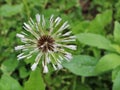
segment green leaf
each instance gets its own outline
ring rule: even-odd
[[[119,66],[113,70],[112,73],[112,81],[114,81],[115,80],[117,75],[120,70],[120,66]]]
[[[111,90],[120,90],[120,71],[119,71],[116,77],[116,78],[113,83],[113,89]]]
[[[105,31],[104,30],[105,26],[109,24],[110,22],[111,24],[112,18],[112,11],[111,10],[107,10],[107,11],[102,12],[104,13],[98,14],[96,15],[98,16],[94,17],[96,18],[91,21],[86,21],[88,20],[84,21],[74,24],[74,26],[71,26],[74,28],[72,30],[74,34],[77,34],[81,32],[85,32],[100,33],[104,33]]]
[[[21,12],[22,10],[23,4],[15,5],[11,5],[5,4],[7,5],[3,5],[0,9],[0,16],[2,16],[9,17],[17,14]]]
[[[80,21],[82,22],[73,23],[72,26],[72,33],[77,34],[81,32],[85,32],[85,31],[88,27],[90,23],[90,21]]]
[[[37,6],[42,6],[44,8],[48,1],[49,0],[34,0],[36,1],[32,0],[28,0],[28,2]]]
[[[111,42],[103,36],[95,34],[89,33],[80,33],[82,34],[78,34],[76,35],[78,40],[83,43],[88,45],[97,47],[101,49],[105,49],[109,50],[112,48],[109,46],[111,43]]]
[[[18,65],[18,61],[12,58],[6,60],[2,63],[1,67],[0,67],[4,74],[5,73],[10,74],[15,70]]]
[[[101,73],[106,72],[115,68],[120,65],[120,56],[116,54],[109,54],[107,55],[106,55],[101,58],[97,64],[95,68],[95,72],[97,73]]]
[[[29,80],[25,83],[25,85],[24,90],[45,90],[45,85],[42,78],[40,69],[38,67],[36,70],[31,72]]]
[[[115,41],[120,43],[120,22],[119,24],[116,20],[115,24],[114,33],[114,37]]]
[[[94,72],[94,68],[97,62],[97,61],[94,57],[83,55],[76,55],[78,56],[74,56],[72,60],[69,62],[63,62],[63,66],[73,73],[77,75],[86,76],[92,76],[96,75]]]
[[[6,74],[3,74],[1,79],[0,80],[0,90],[23,90],[23,89],[17,81],[18,80],[16,80],[10,76]]]
[[[89,27],[87,29],[89,30],[85,30],[89,32],[99,33],[103,33],[104,31],[104,27],[110,23],[111,23],[112,17],[112,10],[106,10],[108,11],[104,11],[102,14],[98,14],[95,18],[95,19],[91,21]]]
[[[119,10],[120,4],[120,0],[118,0],[115,5],[116,12],[115,16],[115,20],[116,20],[120,21],[120,8]]]
[[[111,45],[111,49],[114,49],[112,50],[120,54],[120,45],[116,44],[111,44],[110,47]]]
[[[19,74],[21,78],[25,78],[31,73],[29,72],[28,72],[26,68],[23,66],[19,68]]]

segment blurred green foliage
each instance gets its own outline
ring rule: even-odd
[[[120,22],[120,0],[0,0],[0,90],[120,90]],[[74,56],[73,60],[70,62],[63,62],[64,69],[57,71],[53,71],[50,66],[50,70],[51,69],[49,73],[45,75],[41,75],[41,70],[40,72],[41,65],[34,73],[30,69],[30,60],[32,63],[34,59],[17,61],[17,56],[19,52],[15,52],[14,47],[21,44],[20,40],[16,38],[16,34],[23,30],[22,26],[24,22],[26,22],[31,16],[34,20],[37,13],[44,14],[46,18],[49,18],[51,14],[62,17],[65,22],[66,19],[70,23],[72,32],[76,35],[77,39],[76,43],[78,47],[76,52],[72,52]]]

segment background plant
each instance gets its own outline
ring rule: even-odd
[[[1,0],[0,3],[0,90],[33,90],[33,88],[37,90],[51,90],[119,90],[120,88],[120,31],[120,0]],[[45,15],[45,17],[49,18],[51,14],[55,14],[55,16],[59,16],[66,20],[70,22],[72,32],[76,35],[77,39],[76,43],[78,47],[76,51],[71,53],[75,56],[71,62],[64,62],[63,64],[64,68],[59,71],[55,71],[51,68],[49,73],[44,75],[40,73],[40,67],[34,73],[30,69],[30,65],[29,60],[23,60],[18,62],[16,57],[19,53],[14,51],[14,47],[20,43],[19,39],[16,38],[16,33],[18,33],[22,30],[23,22],[27,22],[31,16],[33,19],[36,13],[40,13]],[[30,59],[31,61],[34,59]]]

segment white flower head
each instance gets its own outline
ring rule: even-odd
[[[46,21],[44,15],[36,14],[36,22],[34,22],[30,17],[30,21],[29,19],[28,23],[24,23],[23,29],[24,27],[25,31],[15,35],[22,40],[20,41],[23,42],[23,45],[16,46],[15,49],[16,50],[20,50],[23,52],[17,56],[18,60],[20,60],[24,58],[28,58],[27,59],[31,58],[33,54],[37,54],[35,60],[34,64],[31,67],[32,70],[35,70],[38,64],[41,59],[43,69],[43,73],[47,73],[48,71],[48,67],[47,67],[50,62],[55,70],[63,68],[62,67],[61,62],[65,59],[69,61],[72,57],[72,54],[68,52],[69,50],[67,49],[76,50],[76,45],[71,44],[76,40],[76,37],[71,33],[73,32],[69,31],[69,25],[67,21],[63,23],[62,18],[59,17],[55,18],[52,14],[49,21]]]

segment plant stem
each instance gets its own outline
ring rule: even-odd
[[[29,7],[27,3],[27,0],[23,0],[23,3],[27,14],[28,20],[30,18],[30,14]]]
[[[82,76],[81,78],[81,82],[83,85],[85,81],[85,77]]]
[[[50,86],[45,77],[45,74],[43,73],[43,69],[42,67],[41,73],[43,80],[48,89],[48,90],[52,90],[51,86]]]

